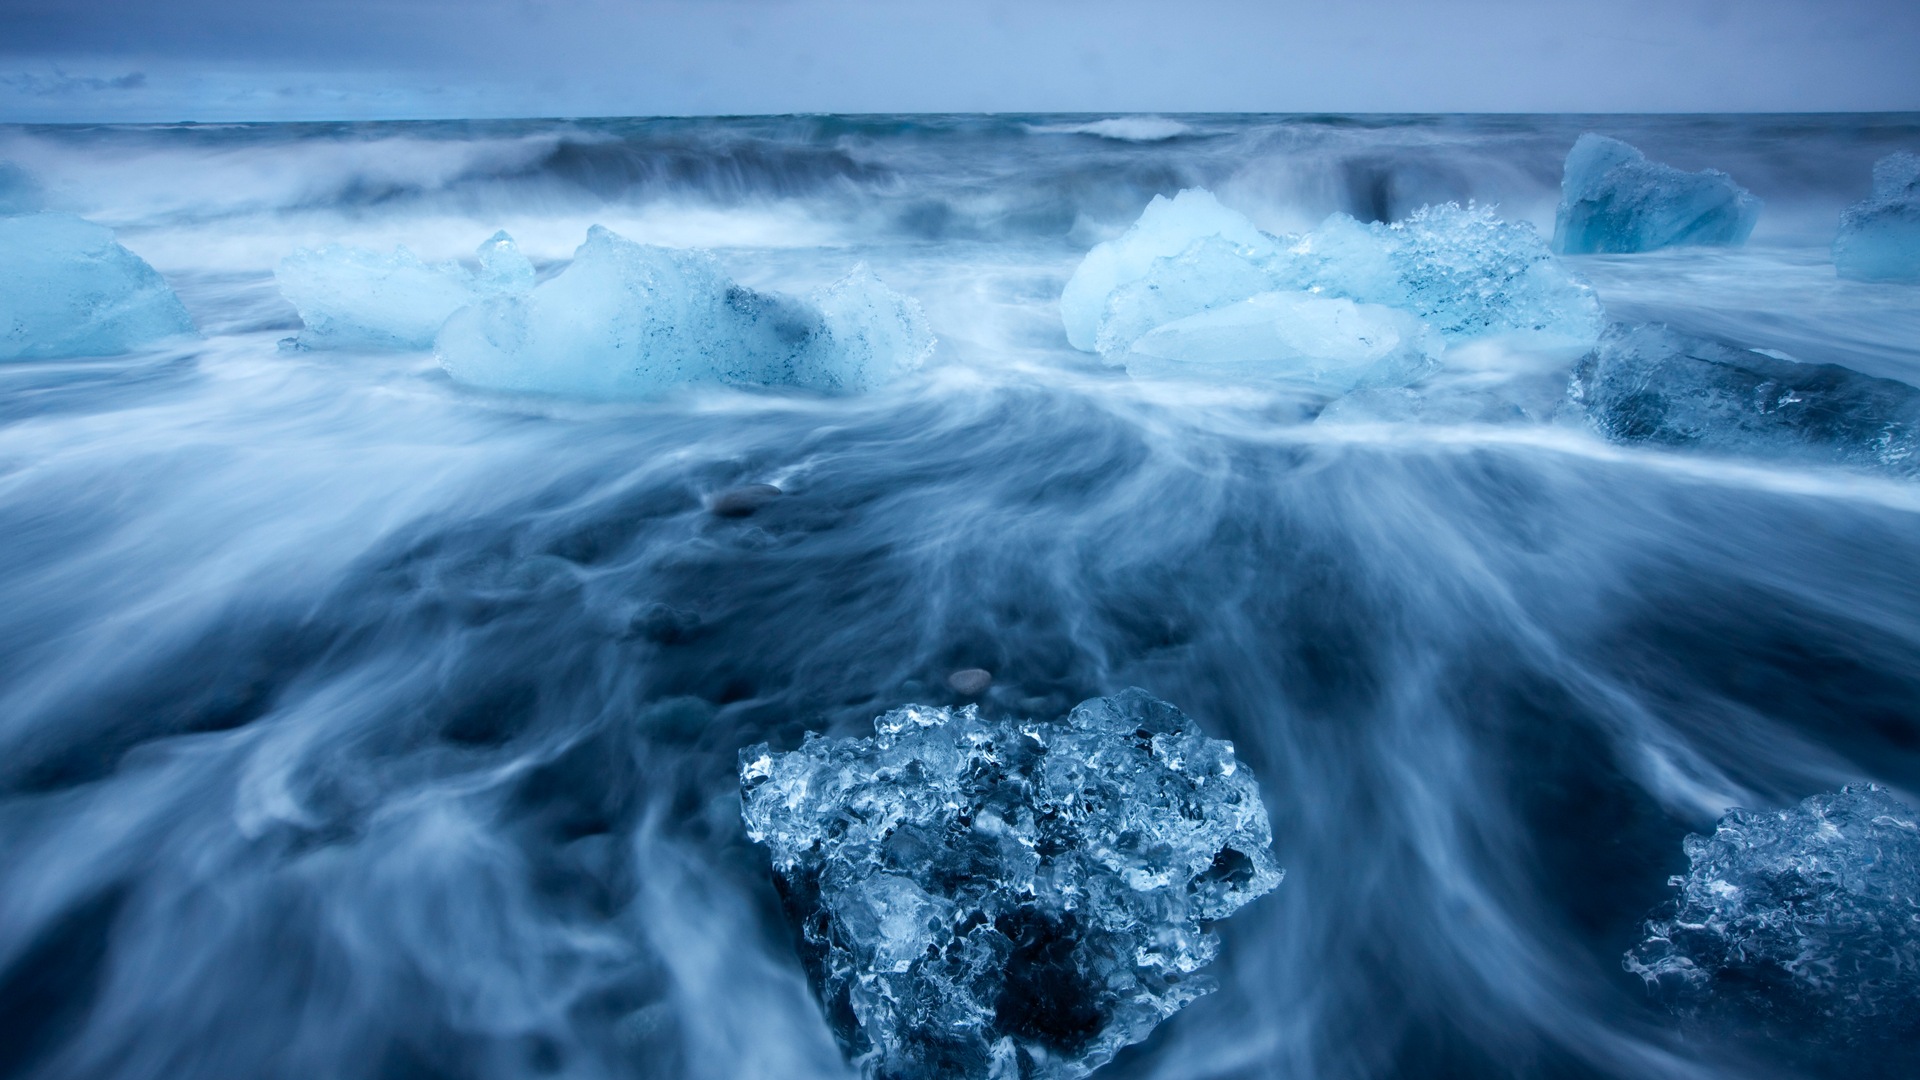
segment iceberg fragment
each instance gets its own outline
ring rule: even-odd
[[[44,208],[42,191],[38,183],[23,169],[9,162],[0,161],[0,216],[36,213]]]
[[[1618,140],[1588,132],[1578,139],[1566,159],[1560,201],[1556,214],[1553,250],[1565,254],[1645,252],[1671,246],[1738,246],[1746,242],[1757,222],[1763,203],[1721,171],[1708,169],[1694,174],[1648,160],[1640,150]]]
[[[1215,957],[1219,939],[1206,927],[1276,886],[1283,875],[1272,859],[1270,825],[1255,782],[1227,743],[1207,738],[1176,708],[1136,689],[1084,702],[1057,722],[987,721],[976,710],[909,706],[878,717],[871,738],[830,739],[810,734],[798,751],[777,754],[761,744],[740,753],[743,817],[750,838],[769,848],[775,883],[798,933],[801,957],[836,1035],[865,1076],[897,1080],[1076,1080],[1212,987],[1198,971]]]
[[[1160,325],[1134,342],[1126,358],[1128,374],[1140,377],[1204,375],[1214,379],[1285,382],[1323,393],[1343,393],[1361,385],[1382,386],[1409,383],[1435,368],[1443,347],[1437,334],[1409,311],[1297,291],[1276,291]]]
[[[173,336],[193,333],[194,325],[176,294],[150,265],[116,241],[111,229],[64,213],[41,213],[0,218],[0,360],[116,355]]]
[[[1920,155],[1899,152],[1875,163],[1872,197],[1845,210],[1832,251],[1837,272],[1840,277],[1865,281],[1920,283]]]
[[[428,265],[404,246],[384,253],[335,245],[315,250],[297,250],[279,263],[274,274],[281,293],[299,312],[307,331],[298,339],[302,346],[389,349],[423,349],[431,346],[437,333],[453,313],[486,296],[525,293],[533,288],[534,268],[505,232],[498,232],[477,250],[480,267],[478,275],[455,262]]]
[[[1678,1014],[1696,1019],[1742,1017],[1844,1043],[1887,1038],[1897,1043],[1920,1033],[1920,817],[1875,784],[1854,784],[1777,812],[1729,811],[1710,836],[1691,835],[1683,842],[1690,869],[1669,882],[1680,890],[1669,911],[1647,922],[1644,939],[1626,954],[1622,963]]]
[[[832,392],[870,390],[921,364],[933,349],[934,339],[917,303],[888,289],[862,265],[845,278],[817,292],[811,303],[742,287],[723,274],[710,254],[640,245],[595,225],[567,269],[527,293],[504,292],[459,311],[441,330],[434,347],[448,373],[461,382],[492,389],[614,399],[644,399],[682,385],[789,386]]]
[[[1576,365],[1569,388],[1569,401],[1583,412],[1598,431],[1611,440],[1829,463],[1911,477],[1920,474],[1920,390],[1901,382],[1873,377],[1836,365],[1796,363],[1728,344],[1685,336],[1664,326],[1620,326],[1610,329],[1596,349]]]

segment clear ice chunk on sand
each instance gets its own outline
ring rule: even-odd
[[[749,838],[768,848],[774,881],[799,938],[799,951],[828,1021],[862,1075],[890,1080],[1072,1080],[1086,1075],[1212,987],[1200,972],[1220,945],[1208,925],[1275,887],[1283,875],[1272,856],[1270,824],[1255,781],[1228,743],[1208,738],[1175,707],[1136,689],[1083,702],[1062,719],[1046,722],[983,719],[976,708],[904,707],[877,718],[873,737],[833,739],[811,734],[797,751],[778,754],[762,743],[740,753],[743,817]]]
[[[505,232],[498,232],[478,247],[478,274],[456,262],[428,264],[404,246],[385,253],[338,245],[295,251],[280,262],[274,274],[281,293],[297,309],[307,330],[296,340],[307,348],[427,349],[444,324],[457,311],[487,296],[523,294],[533,288],[535,269]]]
[[[1872,282],[1920,283],[1920,155],[1899,152],[1875,163],[1872,197],[1845,210],[1832,251],[1839,277]]]
[[[1603,436],[1616,441],[1857,468],[1906,477],[1920,476],[1920,390],[1903,382],[1869,376],[1838,365],[1797,363],[1729,344],[1687,336],[1660,325],[1619,325],[1610,329],[1596,348],[1575,366],[1568,397]]]
[[[1920,1034],[1920,817],[1875,784],[1855,784],[1778,811],[1729,810],[1709,836],[1692,835],[1683,842],[1690,868],[1670,881],[1680,892],[1670,906],[1645,924],[1645,937],[1622,961],[1673,1011],[1695,1020],[1758,1021],[1778,1033],[1846,1044],[1890,1040],[1897,1045]]]
[[[1587,132],[1576,141],[1565,162],[1560,203],[1557,207],[1553,250],[1563,254],[1622,253],[1644,252],[1672,246],[1737,246],[1745,243],[1757,222],[1763,203],[1721,171],[1708,169],[1693,174],[1648,159],[1639,149],[1618,140]]]
[[[1177,320],[1151,330],[1134,343],[1126,357],[1128,373],[1136,378],[1201,377],[1214,381],[1285,383],[1316,392],[1340,394],[1360,386],[1395,386],[1414,381],[1437,367],[1443,347],[1438,335],[1409,311],[1298,291],[1274,291]]]
[[[155,269],[115,240],[113,230],[65,213],[40,213],[0,218],[0,360],[118,355],[171,337],[194,333],[194,325],[180,300]]]
[[[787,386],[830,392],[853,392],[875,388],[924,363],[935,343],[918,303],[891,290],[862,265],[805,301],[746,288],[727,278],[709,253],[641,245],[595,225],[568,268],[524,295],[505,294],[471,306],[450,319],[434,345],[444,367],[458,381],[490,389],[616,400],[644,399],[684,385]]]

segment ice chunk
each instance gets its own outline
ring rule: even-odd
[[[829,739],[810,734],[797,752],[775,753],[762,743],[740,753],[743,816],[750,839],[768,846],[776,885],[799,934],[802,959],[837,1036],[865,1076],[904,1080],[1070,1080],[1084,1076],[1211,987],[1198,971],[1215,957],[1219,940],[1206,926],[1273,888],[1283,876],[1270,854],[1270,825],[1255,782],[1227,743],[1206,738],[1179,710],[1136,689],[1083,703],[1053,722],[984,721],[973,706],[958,710],[910,706],[877,718],[872,738]]]
[[[1611,328],[1595,351],[1576,365],[1568,396],[1602,434],[1613,440],[1829,463],[1911,477],[1920,473],[1920,390],[1901,382],[1869,376],[1835,365],[1801,364],[1719,342],[1684,336],[1662,326],[1620,326]]]
[[[480,271],[477,275],[455,262],[428,265],[403,246],[387,254],[335,245],[316,250],[298,250],[282,260],[274,272],[281,292],[298,310],[307,329],[298,341],[306,347],[347,347],[389,349],[422,349],[431,346],[439,330],[453,313],[485,296],[524,293],[533,288],[534,268],[505,232],[499,232],[478,248]]]
[[[1062,315],[1069,341],[1077,350],[1096,351],[1098,327],[1109,296],[1121,286],[1145,276],[1155,260],[1179,255],[1204,238],[1216,236],[1257,253],[1271,252],[1274,242],[1245,216],[1220,204],[1210,192],[1198,188],[1180,191],[1172,200],[1156,195],[1133,226],[1121,237],[1095,246],[1082,261],[1064,289],[1061,301]]]
[[[1722,172],[1712,169],[1692,174],[1647,159],[1638,149],[1620,141],[1588,132],[1578,139],[1566,159],[1561,198],[1556,215],[1553,250],[1568,254],[1644,252],[1677,245],[1737,246],[1745,242],[1756,225],[1763,203]]]
[[[1277,291],[1161,325],[1134,342],[1126,358],[1129,374],[1139,377],[1199,376],[1211,379],[1283,382],[1326,393],[1342,393],[1362,385],[1385,386],[1411,382],[1435,368],[1442,348],[1439,336],[1412,314],[1394,308],[1302,292]]]
[[[524,295],[504,294],[471,306],[449,320],[434,346],[445,368],[461,382],[493,389],[613,399],[643,399],[682,385],[791,386],[832,392],[871,389],[921,364],[934,343],[917,303],[888,289],[863,266],[815,295],[813,303],[745,288],[726,277],[709,254],[636,244],[596,225],[566,270]]]
[[[0,218],[0,360],[114,355],[173,336],[193,333],[193,323],[175,293],[149,264],[116,242],[111,229],[67,214],[43,213]]]
[[[1900,153],[1883,158],[1875,165],[1872,197],[1845,210],[1833,248],[1836,269],[1840,277],[1868,281],[1920,283],[1920,155]]]
[[[43,194],[39,185],[26,171],[11,163],[0,161],[0,216],[28,214],[44,209]]]
[[[1158,326],[1271,291],[1276,285],[1261,249],[1230,241],[1220,236],[1208,236],[1176,255],[1152,261],[1143,277],[1117,287],[1107,298],[1096,331],[1095,348],[1109,363],[1122,364],[1134,342]]]
[[[1646,923],[1646,938],[1626,954],[1623,966],[1642,977],[1665,1003],[1686,1017],[1755,1017],[1788,1037],[1804,1033],[1857,1044],[1861,1037],[1911,1038],[1920,1024],[1920,819],[1876,784],[1856,784],[1775,812],[1729,811],[1711,836],[1690,836],[1683,842],[1690,869],[1670,882],[1681,890],[1669,912]]]

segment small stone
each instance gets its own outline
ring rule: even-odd
[[[955,692],[965,696],[975,696],[982,693],[989,688],[993,680],[992,674],[986,670],[978,668],[969,668],[956,671],[948,676],[947,683]]]
[[[718,517],[729,518],[742,518],[750,516],[765,505],[785,493],[779,488],[769,484],[749,484],[721,492],[711,497],[708,503],[709,512]]]

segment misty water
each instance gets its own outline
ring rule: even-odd
[[[1920,800],[1920,492],[1909,472],[1613,441],[1558,409],[1579,356],[1474,345],[1414,393],[1499,390],[1525,415],[1321,421],[1322,400],[1205,379],[1136,379],[1067,344],[1058,301],[1088,248],[1121,234],[1155,195],[1204,186],[1272,233],[1310,230],[1333,212],[1392,222],[1429,203],[1474,200],[1551,234],[1563,158],[1581,132],[1602,131],[1683,169],[1722,168],[1766,203],[1747,245],[1563,258],[1615,319],[1920,386],[1920,287],[1838,280],[1829,250],[1842,208],[1865,197],[1875,159],[1920,147],[1920,117],[961,117],[0,128],[0,148],[52,206],[109,226],[175,288],[202,335],[118,357],[0,364],[0,1077],[669,1077],[788,1080],[854,1076],[810,991],[767,864],[741,823],[739,749],[871,733],[874,716],[910,702],[1045,719],[1134,685],[1176,705],[1258,776],[1285,882],[1222,922],[1216,986],[1098,1074],[1120,1078],[1729,1077],[1907,1074],[1816,1043],[1787,1021],[1681,1022],[1621,962],[1689,865],[1681,844],[1733,807],[1776,809],[1859,780]],[[939,344],[920,372],[866,395],[697,387],[639,403],[491,393],[452,382],[429,351],[283,348],[302,326],[272,274],[288,253],[333,242],[457,259],[503,228],[551,279],[596,223],[642,243],[709,250],[738,282],[803,296],[861,264],[922,307]],[[715,498],[759,483],[782,492],[723,506]],[[977,696],[948,682],[967,668],[992,674]]]

